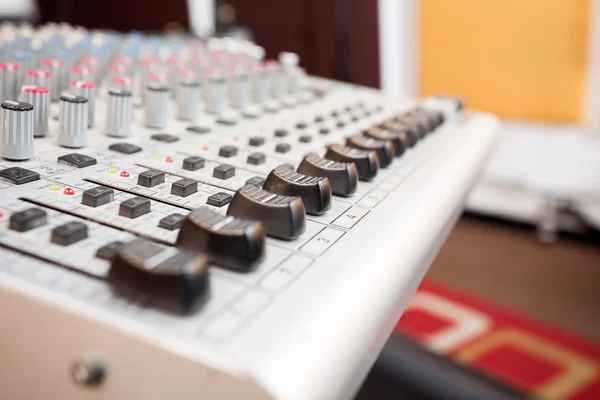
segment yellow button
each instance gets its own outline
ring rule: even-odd
[[[111,167],[107,169],[107,172],[111,174],[113,174],[117,172],[117,169],[113,167]]]
[[[60,185],[56,183],[52,183],[51,185],[50,183],[49,189],[52,191],[59,191],[61,187]]]
[[[160,159],[163,157],[159,154],[155,154],[151,157],[154,159]]]

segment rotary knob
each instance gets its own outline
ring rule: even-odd
[[[219,115],[224,112],[227,106],[227,81],[221,72],[217,70],[213,70],[208,73],[207,82],[208,80],[208,87],[207,112],[215,115]]]
[[[69,93],[65,93],[60,96],[60,109],[59,126],[58,145],[69,148],[80,148],[85,146],[87,142],[88,108],[88,101],[85,97],[74,95]]]
[[[97,91],[97,85],[92,81],[78,80],[80,81],[72,81],[72,90],[73,94],[86,98],[88,101],[87,105],[88,109],[88,128],[92,128],[94,126],[95,118],[95,102]]]
[[[6,100],[14,100],[16,97],[16,83],[17,73],[19,69],[19,65],[14,63],[8,62],[0,62],[0,79],[1,95],[1,99]]]
[[[43,86],[29,85],[24,85],[21,90],[20,100],[34,106],[34,137],[45,137],[48,133],[48,118],[49,98],[50,94],[48,88]]]
[[[156,82],[151,82],[147,85],[145,97],[146,101],[146,106],[144,123],[148,128],[162,129],[166,124],[168,103],[170,96],[170,89],[166,84],[154,81]]]
[[[8,100],[3,102],[0,106],[2,113],[1,133],[2,151],[2,156],[7,159],[12,160],[26,160],[32,158],[34,154],[34,147],[33,143],[34,133],[34,120],[33,105],[23,102]]]
[[[50,87],[50,82],[51,76],[50,72],[45,70],[32,69],[27,71],[27,74],[25,84],[30,85]]]
[[[58,101],[62,87],[62,80],[66,73],[63,62],[57,59],[46,59],[42,61],[42,69],[50,72],[50,82],[49,86],[51,99],[53,101]]]
[[[130,135],[132,114],[132,94],[130,91],[120,88],[110,88],[108,92],[107,124],[105,133],[109,136],[118,137],[126,137]]]
[[[191,121],[195,119],[199,110],[199,104],[201,97],[201,83],[195,72],[187,70],[191,73],[181,74],[176,98],[177,108],[177,114],[179,119],[184,120]]]

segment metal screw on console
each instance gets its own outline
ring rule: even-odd
[[[70,368],[70,373],[73,380],[78,384],[85,386],[97,386],[102,384],[107,374],[106,367],[102,361],[95,359],[88,360],[76,361]]]

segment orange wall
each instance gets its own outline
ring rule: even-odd
[[[582,121],[585,81],[586,51],[587,44],[589,0],[420,0],[420,63],[420,85],[422,94],[441,92],[462,95],[470,108],[487,110],[504,117],[570,122]]]

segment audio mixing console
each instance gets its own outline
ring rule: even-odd
[[[178,35],[115,34],[54,23],[37,28],[4,24],[0,28],[0,92],[1,96],[0,155],[0,399],[332,399],[352,397],[462,209],[463,201],[494,142],[500,124],[492,115],[463,110],[460,101],[445,96],[398,100],[368,88],[307,76],[294,53],[282,53],[277,60],[264,60],[264,50],[255,44],[233,39],[202,40]]]

